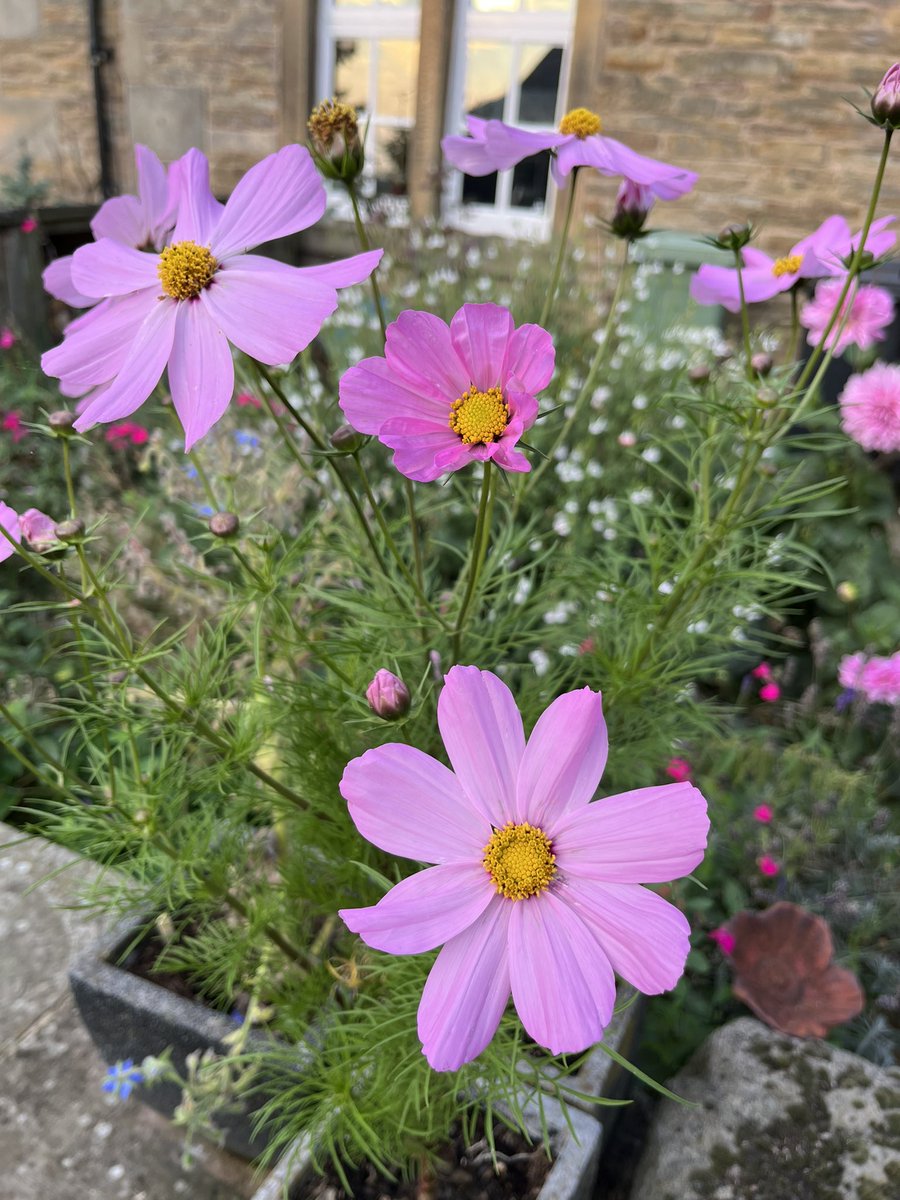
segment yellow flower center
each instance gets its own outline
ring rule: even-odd
[[[799,271],[802,264],[803,258],[803,254],[795,254],[779,258],[775,261],[772,267],[772,273],[775,277],[779,277],[789,274],[794,274]]]
[[[562,118],[559,128],[560,132],[565,135],[574,135],[581,139],[598,134],[603,126],[599,115],[585,108],[581,107],[570,111]]]
[[[499,386],[483,392],[473,386],[452,404],[448,426],[467,444],[489,443],[500,437],[507,427],[510,414]]]
[[[527,823],[516,824],[509,821],[504,827],[496,830],[484,849],[483,865],[489,874],[498,893],[512,900],[522,900],[538,894],[548,887],[557,870],[550,840],[542,830]]]
[[[210,250],[192,241],[181,241],[169,246],[161,252],[158,267],[158,273],[164,292],[175,300],[186,300],[196,298],[209,284],[219,266]]]

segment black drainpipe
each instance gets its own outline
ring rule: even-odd
[[[104,83],[103,68],[111,59],[113,53],[103,45],[101,0],[89,0],[90,62],[92,70],[95,104],[95,117],[100,174],[100,186],[103,197],[108,198],[116,193],[114,176],[112,146],[107,108],[106,88]]]

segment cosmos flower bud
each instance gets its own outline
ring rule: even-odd
[[[58,410],[49,414],[48,419],[48,424],[51,430],[61,435],[65,436],[72,428],[76,419],[76,414],[66,410]]]
[[[836,588],[836,594],[841,601],[848,604],[854,603],[859,597],[859,589],[857,585],[851,581],[840,581]]]
[[[348,424],[342,424],[334,430],[329,439],[332,447],[338,451],[349,454],[355,453],[363,445],[365,438]]]
[[[73,518],[63,521],[55,526],[55,535],[58,541],[66,543],[70,543],[78,541],[84,536],[85,530],[84,522],[78,518]]]
[[[382,668],[378,671],[366,690],[366,699],[373,713],[385,720],[395,720],[405,715],[409,710],[411,702],[410,692],[403,681],[387,669]]]
[[[714,243],[721,249],[736,252],[741,250],[751,241],[754,234],[753,226],[748,222],[743,223],[732,223],[725,226],[719,233]]]
[[[690,368],[688,372],[688,379],[696,385],[700,385],[704,384],[709,380],[711,373],[709,366],[705,364],[699,364]]]
[[[759,406],[766,409],[773,408],[778,402],[779,397],[777,392],[769,387],[760,387],[756,394],[756,401]]]
[[[240,527],[240,521],[236,514],[229,512],[218,512],[209,518],[208,526],[211,533],[215,536],[221,538],[229,538],[236,535]]]
[[[20,518],[20,530],[29,547],[37,553],[44,553],[53,547],[57,545],[56,524],[50,517],[36,509],[32,508],[23,513]]]
[[[364,165],[364,154],[360,138],[355,107],[334,99],[323,101],[313,109],[308,121],[312,155],[320,172],[327,178],[350,183],[358,176]]]
[[[900,63],[896,63],[891,66],[882,79],[871,100],[871,111],[878,124],[896,129],[900,124]]]
[[[762,376],[768,375],[771,371],[774,364],[773,357],[769,354],[764,352],[760,352],[755,354],[751,357],[750,364],[753,370],[758,374]]]
[[[623,238],[632,239],[639,237],[655,198],[650,188],[636,183],[626,178],[622,182],[617,195],[614,213],[609,227],[615,235]]]

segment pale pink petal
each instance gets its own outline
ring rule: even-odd
[[[621,977],[645,994],[658,994],[674,987],[682,975],[690,945],[690,925],[683,913],[658,895],[637,884],[610,884],[573,876],[557,886],[558,895],[578,913],[603,947],[615,970]]]
[[[395,450],[393,465],[400,473],[417,482],[431,482],[443,475],[465,465],[471,460],[474,447],[462,444],[457,436],[449,431],[445,433],[420,434],[403,438],[395,434],[385,443]]]
[[[494,462],[506,470],[515,472],[526,473],[531,470],[531,465],[527,457],[510,443],[501,439],[500,443],[496,443],[496,447],[492,456]]]
[[[742,248],[742,254],[743,264],[745,268],[757,270],[770,273],[775,264],[775,260],[764,252],[751,245]]]
[[[648,186],[656,197],[662,200],[674,200],[690,191],[698,181],[697,173],[641,155],[623,143],[608,137],[586,138],[585,144],[603,141],[607,161],[615,174],[619,174],[635,183]]]
[[[524,392],[509,389],[505,394],[505,399],[510,411],[510,419],[506,430],[503,435],[503,441],[512,436],[515,440],[526,430],[532,426],[537,417],[539,409],[538,403],[534,396]]]
[[[323,215],[326,205],[325,190],[308,150],[293,143],[264,159],[249,170],[238,183],[227,202],[210,247],[218,260],[242,253],[262,243],[292,234],[313,224]]]
[[[213,197],[209,184],[209,163],[204,154],[197,149],[191,149],[169,169],[175,173],[179,191],[178,216],[171,242],[191,241],[203,246],[209,246],[225,208]]]
[[[525,748],[525,740],[522,720],[509,688],[494,674],[474,667],[456,665],[448,672],[438,703],[438,724],[447,753],[460,784],[473,805],[496,827],[515,819],[516,778]]]
[[[224,334],[203,306],[198,301],[185,301],[178,304],[174,340],[168,366],[168,376],[173,403],[185,433],[185,453],[204,435],[226,411],[234,390],[234,368],[230,346]]]
[[[123,195],[108,199],[101,206],[90,223],[91,232],[96,240],[108,238],[120,244],[134,248],[142,247],[146,239],[146,230],[143,210],[140,201],[132,195]]]
[[[340,910],[339,914],[351,931],[360,935],[369,947],[393,954],[415,954],[430,950],[450,940],[474,923],[482,914],[496,894],[486,870],[478,863],[456,863],[431,867],[402,881],[391,889],[374,907]]]
[[[472,808],[454,774],[441,763],[413,747],[392,743],[368,751],[348,764],[340,784],[341,795],[347,800],[350,816],[363,837],[388,853],[427,862],[480,861],[491,832],[489,822]]]
[[[865,249],[875,257],[880,257],[892,249],[896,241],[896,233],[886,228],[896,220],[895,216],[891,215],[872,222],[866,240]],[[860,229],[851,240],[850,251],[855,250],[858,246],[862,231]]]
[[[351,425],[362,433],[377,435],[387,420],[399,418],[420,419],[427,418],[449,429],[450,404],[445,400],[420,393],[395,374],[385,358],[367,358],[358,363],[342,376],[339,384],[340,406]]]
[[[485,448],[461,443],[457,436],[453,434],[453,441],[437,449],[437,439],[434,440],[435,450],[434,460],[435,470],[440,474],[452,472],[461,468],[476,459],[476,451],[487,449]]]
[[[615,984],[612,968],[606,955],[591,931],[577,914],[551,890],[523,901],[512,902],[509,923],[509,950],[510,980],[514,1004],[525,1029],[535,1041],[555,1054],[577,1053],[599,1042],[611,1018],[615,1001]]]
[[[487,121],[482,131],[487,154],[495,170],[505,170],[514,166],[524,159],[547,149],[561,146],[569,140],[570,135],[564,135],[554,131],[526,131],[506,124],[495,119]]]
[[[82,432],[97,423],[120,419],[130,415],[144,403],[158,383],[170,355],[175,332],[177,302],[166,298],[158,301],[138,331],[125,362],[111,386],[82,412],[75,423],[75,429]]]
[[[445,158],[453,166],[471,176],[485,176],[493,173],[498,169],[484,141],[473,138],[453,135],[444,137],[441,141],[441,147]]]
[[[841,262],[841,257],[850,252],[850,227],[841,215],[831,215],[825,219],[815,231],[795,244],[790,251],[790,255],[801,255],[804,260],[799,274],[804,277],[817,277],[844,269]]]
[[[615,174],[608,160],[608,155],[604,154],[602,144],[596,144],[600,139],[587,139],[583,141],[575,136],[570,135],[565,142],[559,146],[552,160],[551,167],[554,179],[558,187],[562,188],[566,186],[567,178],[575,167],[589,165],[606,174]]]
[[[510,990],[507,938],[510,911],[513,904],[496,895],[481,916],[468,928],[445,944],[426,981],[418,1011],[418,1032],[427,1061],[437,1071],[455,1070],[478,1056],[491,1041],[508,1002]]]
[[[348,258],[309,267],[298,268],[301,277],[319,280],[333,288],[342,288],[358,284],[367,280],[378,265],[384,253],[383,249],[376,249]]]
[[[453,317],[450,324],[451,340],[459,359],[468,371],[471,382],[481,391],[505,384],[508,373],[506,367],[509,345],[515,327],[512,316],[507,309],[490,303],[478,304],[465,304]]]
[[[53,297],[75,308],[86,308],[96,303],[97,297],[87,297],[77,289],[72,281],[72,273],[73,256],[69,255],[56,259],[45,268],[42,277],[44,288]]]
[[[271,260],[244,254],[220,266],[209,286],[200,295],[200,300],[231,342],[251,357],[271,366],[288,365],[318,334],[323,323],[337,308],[337,292],[321,281],[304,278],[296,268],[271,269]]]
[[[8,537],[0,534],[0,562],[7,560],[16,552],[9,539],[17,543],[21,543],[22,535],[19,516],[11,507],[4,502],[0,501],[0,526],[5,530]]]
[[[685,782],[647,787],[605,798],[570,813],[554,831],[553,846],[560,872],[615,883],[645,883],[664,882],[689,874],[703,859],[709,826],[705,799],[691,783]]]
[[[527,742],[519,767],[516,790],[516,820],[538,826],[550,834],[569,811],[588,805],[598,786],[607,760],[608,740],[600,693],[586,687],[557,697],[541,714]]]
[[[72,280],[75,287],[85,295],[104,297],[124,295],[152,287],[160,290],[160,281],[158,273],[159,255],[142,252],[108,238],[104,238],[99,241],[85,245],[76,250],[73,257]]]
[[[516,329],[509,342],[506,363],[506,372],[509,382],[515,381],[518,390],[532,394],[539,392],[548,385],[553,374],[555,362],[555,352],[550,334],[539,326],[526,324]]]
[[[170,192],[166,169],[156,154],[146,146],[136,143],[134,148],[139,198],[143,210],[145,238],[156,245],[160,225],[165,222],[170,200]],[[174,225],[174,212],[172,210],[170,228]]]
[[[689,290],[691,298],[699,305],[721,305],[734,313],[740,311],[740,293],[736,269],[710,264],[702,264],[691,278]]]
[[[79,394],[95,386],[107,383],[119,372],[125,362],[138,331],[158,302],[156,288],[104,302],[69,326],[63,342],[43,355],[40,363],[45,374],[66,380],[67,394]]]
[[[385,357],[395,374],[424,395],[453,402],[470,386],[472,379],[454,350],[449,328],[443,321],[429,313],[405,309],[387,329]]]

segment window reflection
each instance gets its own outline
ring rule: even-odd
[[[548,151],[544,151],[523,161],[514,168],[510,203],[513,207],[523,209],[543,209],[546,197],[550,163],[550,155]]]
[[[376,111],[379,117],[392,117],[413,120],[415,112],[416,81],[419,45],[417,41],[388,40],[377,43],[377,78]]]
[[[465,112],[484,119],[502,119],[512,60],[512,48],[498,43],[472,42],[467,49],[466,80],[464,100]]]
[[[340,39],[335,42],[334,88],[335,98],[345,102],[361,110],[369,110],[368,90],[370,43],[362,40]]]
[[[532,123],[546,126],[554,124],[562,58],[561,47],[533,46],[522,46],[519,68],[520,94],[518,119],[523,123]]]
[[[406,177],[409,136],[410,130],[399,128],[377,128],[374,133],[374,163],[376,182],[376,194],[406,195]]]
[[[462,200],[463,204],[486,204],[490,205],[495,202],[498,179],[497,172],[486,176],[476,177],[464,175],[463,179]]]

